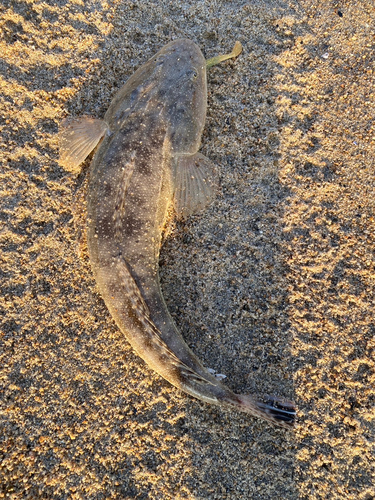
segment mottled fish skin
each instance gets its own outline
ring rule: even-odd
[[[92,163],[88,191],[88,246],[92,268],[101,294],[112,316],[133,347],[149,366],[175,386],[203,401],[233,407],[287,428],[293,425],[295,414],[294,404],[274,398],[262,403],[248,396],[236,395],[203,366],[184,341],[168,311],[160,288],[158,265],[161,237],[168,209],[173,200],[175,185],[174,165],[178,165],[179,159],[188,160],[198,152],[206,114],[206,62],[199,48],[191,41],[183,39],[171,42],[137,71],[128,81],[113,100],[105,116],[108,131],[98,149]]]

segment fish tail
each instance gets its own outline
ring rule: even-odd
[[[236,395],[238,399],[238,404],[235,404],[239,410],[261,418],[268,421],[277,426],[290,429],[294,425],[296,416],[296,409],[294,403],[290,401],[277,397],[266,397],[264,402],[255,399],[247,395]]]

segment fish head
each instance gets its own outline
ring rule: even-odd
[[[201,50],[195,43],[187,39],[178,39],[167,44],[154,57],[155,62],[160,65],[158,93],[160,101],[164,103],[164,118],[167,122],[170,138],[172,152],[182,154],[193,154],[199,149],[202,132],[205,124],[207,101],[206,62]]]

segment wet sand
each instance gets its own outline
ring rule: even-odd
[[[370,500],[375,498],[375,366],[375,265],[374,250],[375,218],[374,41],[375,13],[371,2],[261,2],[155,2],[58,0],[49,3],[30,0],[3,0],[0,10],[0,105],[1,109],[0,188],[1,287],[0,372],[0,499],[349,499]],[[208,76],[208,115],[201,150],[218,165],[220,192],[207,211],[172,225],[162,250],[160,265],[164,293],[168,306],[189,345],[207,366],[227,375],[226,382],[235,392],[276,394],[296,400],[299,418],[294,432],[277,429],[262,421],[207,405],[182,394],[154,373],[134,354],[108,313],[92,278],[84,235],[85,181],[90,162],[86,161],[79,172],[69,172],[58,164],[57,126],[64,117],[86,114],[102,117],[117,90],[136,69],[171,39],[186,37],[198,43],[207,58],[231,50],[236,39],[244,45],[241,56],[211,69]]]

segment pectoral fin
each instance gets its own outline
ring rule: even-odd
[[[60,151],[60,164],[69,170],[74,171],[86,158],[99,142],[108,130],[108,124],[103,120],[97,119],[86,116],[75,119],[67,119],[62,123],[58,134]]]
[[[186,217],[202,209],[210,203],[213,198],[217,182],[215,174],[215,165],[207,158],[199,153],[189,156],[180,156],[174,158],[174,201],[176,213],[182,217]]]

